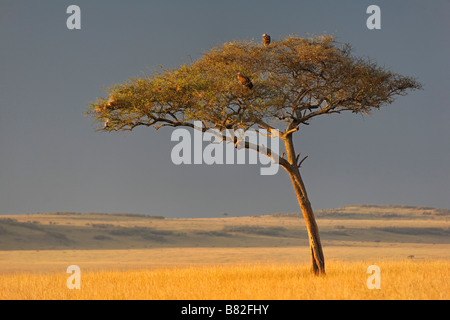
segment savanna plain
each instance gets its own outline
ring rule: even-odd
[[[280,299],[284,300],[311,299],[448,299],[450,295],[450,282],[447,274],[450,269],[450,210],[424,207],[356,205],[339,208],[316,211],[326,262],[326,277],[313,277],[309,271],[310,260],[307,235],[303,220],[297,213],[280,213],[242,217],[220,216],[216,218],[177,219],[138,214],[110,213],[76,213],[64,212],[0,216],[0,299],[181,299],[194,300],[211,299],[250,300]],[[72,265],[79,265],[81,289],[67,288],[67,268]],[[369,289],[367,267],[377,265],[380,269],[380,289]]]

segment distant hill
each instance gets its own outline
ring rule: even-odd
[[[308,246],[308,238],[303,219],[296,213],[281,213],[243,217],[197,218],[193,219],[171,218],[125,213],[92,213],[56,212],[48,213],[0,216],[0,250],[50,250],[73,249],[106,249],[216,247],[277,247]],[[340,208],[321,210],[316,210],[321,238],[326,245],[337,245],[352,246],[371,243],[375,245],[395,243],[450,244],[450,210],[425,207],[416,207],[396,205],[354,205]]]
[[[316,210],[315,214],[318,219],[323,218],[346,219],[423,219],[444,219],[450,217],[450,210],[446,209],[440,209],[429,207],[410,206],[402,205],[368,205],[363,204],[359,205],[352,205],[339,208]],[[299,213],[290,213],[286,214],[282,213],[278,213],[273,216],[295,216]]]

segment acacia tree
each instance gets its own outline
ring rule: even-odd
[[[295,151],[293,136],[304,125],[308,125],[314,117],[347,111],[368,114],[373,110],[392,103],[395,97],[403,95],[410,89],[418,89],[422,86],[412,78],[399,75],[376,65],[372,60],[352,56],[350,45],[338,43],[332,36],[325,35],[306,38],[290,36],[268,45],[251,41],[236,41],[213,48],[196,61],[173,69],[162,69],[145,76],[131,79],[107,89],[107,95],[91,103],[86,113],[101,124],[100,131],[130,131],[139,126],[159,128],[184,126],[198,129],[193,121],[201,121],[203,132],[213,127],[221,132],[226,129],[242,129],[259,128],[276,135],[282,142],[286,152],[281,156],[268,149],[263,151],[286,170],[291,179],[308,231],[313,273],[317,275],[325,274],[325,263],[317,224],[299,169],[302,160]],[[244,148],[253,148],[249,143],[245,143]]]

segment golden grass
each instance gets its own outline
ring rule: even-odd
[[[327,277],[313,277],[309,272],[309,266],[305,264],[251,264],[172,268],[165,268],[149,270],[107,271],[81,271],[81,290],[70,290],[65,286],[69,273],[27,273],[5,274],[0,277],[0,299],[87,299],[149,299],[162,300],[183,299],[192,300],[215,299],[221,300],[242,299],[258,300],[275,299],[289,300],[308,299],[448,299],[450,295],[450,281],[448,280],[449,260],[399,260],[397,261],[382,261],[375,263],[381,268],[381,289],[368,290],[366,283],[368,276],[366,269],[374,262],[328,261],[327,266]]]

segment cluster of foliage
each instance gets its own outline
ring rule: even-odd
[[[347,110],[357,113],[370,113],[371,109],[391,103],[396,95],[404,95],[407,89],[418,89],[422,86],[412,78],[401,76],[378,66],[370,60],[352,56],[350,45],[337,43],[333,37],[327,35],[308,38],[290,36],[267,46],[251,41],[234,41],[212,49],[190,65],[184,65],[175,69],[163,69],[148,76],[130,79],[107,90],[108,95],[92,103],[87,113],[103,125],[100,130],[109,131],[131,130],[137,126],[153,126],[158,129],[163,126],[192,126],[192,120],[202,121],[205,130],[213,127],[221,130],[226,128],[245,129],[255,125],[266,129],[279,128],[292,129],[303,123],[307,125],[312,117],[323,114],[337,113]],[[250,78],[253,84],[252,90],[242,84],[235,78],[238,71]]]

